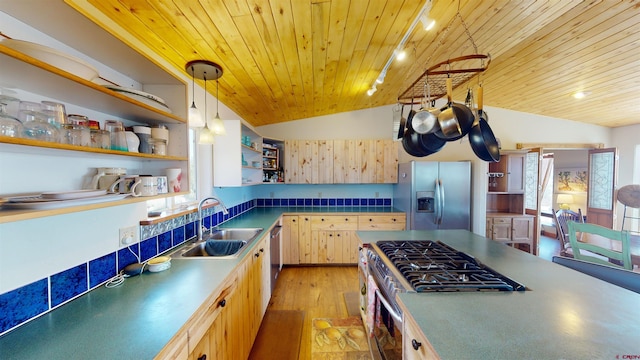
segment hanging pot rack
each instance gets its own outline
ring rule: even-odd
[[[429,68],[398,97],[398,103],[403,104],[419,104],[434,101],[446,95],[446,78],[452,78],[452,87],[454,88],[466,82],[478,73],[485,71],[488,67],[491,59],[489,54],[485,55],[481,54],[470,54],[441,62]],[[427,99],[427,94],[430,94]],[[428,85],[429,88],[425,90]]]
[[[458,1],[458,9],[453,20],[447,26],[440,35],[438,48],[444,45],[444,40],[456,19],[460,21],[473,48],[476,53],[446,60],[430,67],[407,89],[398,97],[398,102],[402,104],[420,104],[431,103],[447,94],[446,82],[447,78],[451,78],[452,82],[452,87],[455,88],[471,79],[476,74],[484,71],[487,69],[491,59],[489,54],[485,55],[478,52],[477,46],[465,21],[460,13],[460,4]],[[430,94],[428,98],[426,94]]]

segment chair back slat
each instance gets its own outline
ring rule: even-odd
[[[569,239],[573,253],[573,257],[577,259],[632,270],[633,266],[631,261],[630,242],[630,236],[628,231],[620,231],[607,228],[599,225],[572,221],[567,221]],[[582,252],[585,251],[590,253]]]

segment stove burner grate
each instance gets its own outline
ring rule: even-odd
[[[479,263],[476,259],[441,242],[427,240],[423,241],[379,241],[377,245],[401,274],[417,292],[486,291],[519,291],[526,290],[525,286],[501,274],[486,266]]]

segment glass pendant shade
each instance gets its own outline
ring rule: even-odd
[[[195,128],[200,128],[204,127],[204,122],[203,120],[200,112],[195,105],[195,102],[191,102],[193,103],[189,109],[188,118],[189,126]]]
[[[222,136],[226,135],[226,130],[224,126],[224,124],[218,114],[215,115],[217,116],[213,118],[211,126],[211,130],[215,135],[219,135]]]
[[[204,128],[200,130],[199,139],[198,143],[203,144],[214,144],[215,140],[213,132],[205,124]]]

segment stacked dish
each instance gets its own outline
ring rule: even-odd
[[[102,85],[111,90],[133,99],[150,106],[166,112],[171,113],[170,109],[162,98],[148,93],[131,88],[127,88],[118,86],[108,85]]]
[[[4,209],[23,209],[36,210],[53,209],[66,207],[121,200],[130,195],[128,194],[107,194],[106,190],[95,190],[81,190],[61,192],[47,192],[39,194],[21,196],[17,196],[4,198],[1,204]]]
[[[0,44],[20,52],[48,64],[56,67],[88,81],[91,81],[99,77],[99,73],[94,67],[82,60],[51,48],[35,43],[13,39],[0,38]]]

